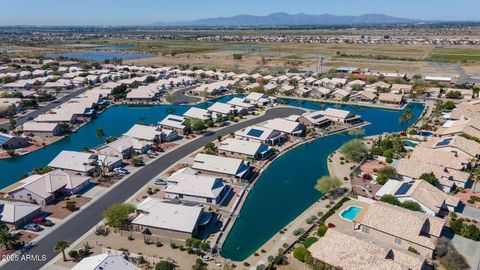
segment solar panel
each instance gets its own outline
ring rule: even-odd
[[[448,145],[452,140],[452,138],[449,138],[445,139],[437,143],[436,146],[441,146]]]
[[[403,183],[400,187],[395,193],[395,195],[403,195],[407,193],[408,192],[412,185],[412,183]]]
[[[248,136],[259,137],[264,133],[264,131],[256,129],[251,129],[247,134]]]
[[[10,141],[10,137],[9,136],[1,135],[0,133],[0,145],[1,145],[8,141],[9,139]]]

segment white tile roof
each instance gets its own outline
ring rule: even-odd
[[[159,122],[159,125],[166,127],[170,127],[178,129],[184,129],[185,127],[184,123],[185,119],[183,116],[179,116],[171,114],[168,114],[164,119]]]
[[[194,161],[192,168],[195,169],[208,171],[226,174],[231,175],[235,175],[240,176],[247,170],[249,166],[247,162],[241,159],[225,157],[203,154],[200,153],[195,156]]]
[[[126,260],[120,255],[115,255],[104,253],[103,254],[92,256],[87,257],[83,259],[72,268],[72,270],[141,270],[130,262]]]
[[[211,117],[211,113],[207,110],[199,108],[193,107],[190,108],[190,109],[186,111],[183,115],[184,117],[193,118],[204,120],[210,119]]]
[[[155,127],[151,126],[144,125],[138,124],[136,124],[130,128],[127,132],[123,134],[125,136],[132,137],[137,139],[149,141],[154,141],[158,136],[158,138],[161,136],[162,132]]]
[[[14,223],[22,219],[32,213],[39,210],[41,206],[21,202],[7,201],[0,200],[0,221],[7,223]]]
[[[183,179],[175,184],[170,185],[165,189],[165,193],[181,194],[186,195],[205,198],[210,198],[214,199],[224,190],[225,186],[223,183],[221,178],[213,177],[213,176],[190,174],[183,174]]]
[[[109,165],[119,162],[121,159],[117,157],[98,155],[90,153],[62,150],[48,165],[49,167],[68,170],[83,172],[89,171],[99,165],[103,162],[105,162]],[[96,161],[96,164],[92,164],[92,162]]]
[[[148,197],[136,207],[141,212],[132,222],[132,224],[144,226],[189,233],[194,233],[197,223],[203,212],[203,208],[199,206],[189,206],[156,198]]]
[[[228,152],[233,152],[253,156],[260,152],[268,150],[268,147],[259,142],[242,140],[231,138],[227,138],[219,143],[218,150],[220,150]]]
[[[290,134],[298,131],[301,130],[301,124],[297,122],[291,121],[281,118],[277,118],[270,120],[266,121],[263,125],[264,127],[272,129]]]

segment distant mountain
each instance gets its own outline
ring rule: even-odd
[[[422,21],[418,20],[400,18],[379,14],[366,14],[358,16],[340,16],[328,14],[312,15],[302,13],[296,14],[282,13],[273,13],[265,16],[243,15],[239,15],[231,17],[223,17],[202,19],[184,22],[168,23],[159,22],[151,24],[157,26],[287,26],[310,25],[326,26],[337,25],[367,25],[390,24],[416,23]]]

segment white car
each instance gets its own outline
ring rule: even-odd
[[[119,167],[116,168],[115,169],[114,167],[113,172],[121,174],[128,174],[129,172],[127,169]]]

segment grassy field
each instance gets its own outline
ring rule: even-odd
[[[432,61],[436,61],[450,63],[476,63],[480,62],[480,48],[435,48],[429,55],[428,60]]]

